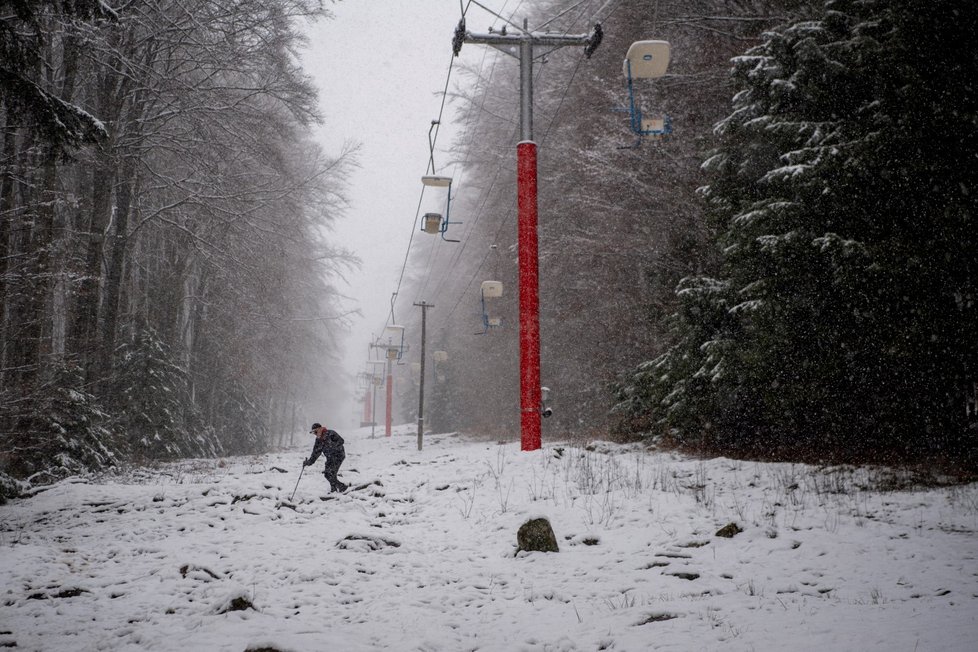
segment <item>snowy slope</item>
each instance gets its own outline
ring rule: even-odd
[[[843,650],[972,651],[978,648],[978,486],[888,491],[897,477],[878,471],[750,463],[722,459],[702,461],[599,442],[593,451],[560,444],[523,454],[517,444],[476,443],[451,435],[428,436],[420,453],[411,427],[401,427],[390,439],[360,431],[345,432],[348,456],[339,477],[359,488],[330,497],[319,463],[304,473],[292,504],[287,503],[309,446],[275,455],[180,464],[90,483],[67,482],[0,509],[0,643],[21,650],[382,650],[455,651],[566,650]],[[515,553],[517,527],[535,515],[550,518],[562,550],[558,553]],[[733,521],[745,530],[731,539],[714,536],[717,530]]]

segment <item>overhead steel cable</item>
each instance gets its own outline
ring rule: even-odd
[[[402,285],[414,238],[426,186],[422,185],[414,218],[411,225],[411,232],[398,279],[391,301],[391,309],[385,327],[395,323],[395,306]],[[439,123],[435,126],[434,135],[429,140],[432,151],[438,136],[444,111],[448,90],[453,69],[455,57],[452,53],[447,72],[437,119]],[[426,171],[430,171],[433,167],[433,155],[429,160]],[[464,18],[465,10],[462,12]]]
[[[431,137],[429,129],[429,146],[430,150],[429,165],[429,172],[434,173],[434,164],[433,160],[434,142],[437,138],[438,130],[436,127],[434,139]],[[434,247],[430,251],[422,288],[426,289],[429,281],[432,265],[432,260],[434,256]],[[438,121],[433,121],[433,124],[440,128],[441,117],[443,113],[445,102],[447,98],[448,79],[446,79],[446,86],[442,96],[442,103]],[[459,260],[467,244],[467,238],[455,252],[453,265]],[[400,290],[401,281],[405,272],[407,261],[410,255],[410,247],[411,243],[409,241],[409,250],[406,252],[404,265],[402,266],[401,277],[398,284],[398,293]],[[478,76],[481,76],[481,71],[485,64],[486,54],[484,54],[480,63]],[[474,218],[473,226],[478,223],[483,213],[481,209]],[[416,211],[415,222],[416,224],[420,214],[420,204]],[[504,21],[507,20],[497,13],[487,9],[491,13]],[[524,0],[520,0],[514,13],[522,6]],[[497,170],[494,179],[498,177],[499,169],[502,163],[498,163]],[[445,279],[443,278],[435,294],[437,295]],[[492,188],[492,183],[487,190],[487,197]],[[507,0],[503,7],[500,11],[504,10],[506,5],[509,4],[509,0]],[[483,95],[483,99],[482,104],[485,104],[486,95]],[[392,308],[391,318],[393,321],[393,303]],[[464,11],[462,17],[463,23],[465,18]],[[456,196],[458,192],[458,186],[456,186]],[[493,63],[493,69],[495,69],[495,60]],[[482,201],[483,208],[486,201]],[[470,4],[475,0],[470,0]]]
[[[472,274],[450,310],[441,314],[441,321],[447,325],[448,320],[452,317],[459,306],[488,259],[489,253],[487,253],[476,270]],[[587,57],[582,56],[578,61],[575,67],[570,80],[565,85],[558,106],[550,120],[541,142],[545,141],[553,125],[565,99],[570,86],[573,82],[580,67],[582,60]],[[509,202],[509,209],[504,213],[508,216],[501,221],[491,242],[493,246],[498,246],[499,239],[503,229],[510,224],[516,201],[514,199]],[[489,193],[497,178],[501,169],[502,163],[500,162],[497,166],[493,181],[487,190],[486,195],[480,207],[478,215],[481,215],[488,200]],[[585,6],[580,14],[572,21],[571,26],[564,30],[565,36],[576,25],[587,10]],[[567,14],[571,10],[581,7],[585,2],[581,2],[544,24],[546,25],[552,23],[555,19]],[[539,82],[543,74],[543,69],[542,67],[535,72],[537,77],[536,82]],[[516,136],[516,130],[514,130],[514,139]],[[441,285],[439,285],[437,290],[441,290]],[[485,102],[485,95],[482,101]],[[442,325],[442,330],[446,327]]]
[[[388,323],[393,323],[397,298],[401,289],[414,238],[414,231],[420,214],[424,193],[423,186],[416,211],[408,246],[399,276],[396,291],[392,294],[390,315]],[[434,144],[437,140],[448,92],[453,66],[453,60],[450,64],[443,91],[438,120],[433,122],[434,136],[429,133],[429,158],[428,171],[435,174],[434,155]],[[557,107],[551,116],[541,142],[546,141],[556,121],[570,88],[576,77],[584,56],[575,65],[570,78],[565,84]],[[452,316],[487,261],[489,255],[488,252],[463,288],[451,309],[446,313],[442,313],[445,323]],[[591,0],[583,0],[566,9],[541,25],[538,29],[545,27],[574,11],[583,7],[577,17],[570,23],[573,27],[588,10]],[[470,0],[464,8],[460,0],[463,24],[468,9],[473,3],[496,17],[505,23],[523,31],[523,28],[512,20],[489,8],[476,0]],[[500,162],[489,186],[485,191],[485,195],[475,216],[475,224],[482,217],[490,195],[500,172],[502,163]],[[420,292],[427,290],[430,280],[435,252],[433,248],[429,254]],[[508,210],[506,218],[502,220],[492,241],[493,245],[497,244],[502,230],[510,223],[512,210]],[[453,261],[448,267],[456,265],[469,242],[467,237],[461,246],[454,252]],[[608,0],[592,15],[596,18],[610,6],[618,4],[619,0]],[[440,293],[448,280],[447,274],[441,278],[435,289],[436,295]],[[606,19],[618,9],[616,5],[604,18]],[[521,0],[512,15],[514,15],[523,4]],[[537,73],[538,77],[542,74],[542,67]],[[484,64],[485,56],[480,66],[480,71]],[[482,104],[484,105],[486,97],[484,94]],[[512,200],[510,208],[516,203]],[[569,33],[570,27],[564,33]]]
[[[498,178],[502,168],[502,161],[496,163],[496,168],[492,180],[487,188],[483,191],[484,195],[482,200],[479,204],[479,209],[472,220],[470,220],[470,226],[466,233],[472,233],[472,231],[479,223],[484,213],[484,209],[489,195],[492,191]],[[468,238],[465,238],[460,247],[454,248],[452,259],[448,266],[450,270],[458,263],[468,244]],[[445,274],[441,279],[434,293],[438,297],[448,277]],[[488,54],[488,50],[484,50],[479,72],[478,76],[481,77],[481,71],[485,63],[485,59]],[[490,73],[490,79],[495,68],[496,62],[494,59]],[[484,105],[488,94],[484,92],[482,100],[482,105]],[[476,115],[474,112],[470,117],[470,123],[476,119]],[[428,279],[426,279],[422,292],[427,288]],[[468,160],[468,152],[466,152],[466,163]]]
[[[427,289],[429,283],[433,264],[432,259],[434,257],[435,247],[430,248],[428,264],[424,277],[424,281],[417,294],[416,300],[420,299]],[[467,247],[468,239],[463,237],[463,241],[460,246],[453,249],[454,253],[452,262],[448,264],[449,269],[453,268]],[[477,79],[481,78],[488,54],[488,50],[484,50],[476,75]],[[466,232],[470,232],[478,223],[481,216],[480,210],[471,222]],[[443,274],[433,295],[438,296],[441,288],[445,281],[446,275]],[[462,133],[467,133],[476,118],[476,113],[470,115],[468,124]],[[466,157],[459,165],[464,173],[468,160],[468,151],[466,151]],[[490,71],[490,79],[495,67],[495,60]],[[483,106],[487,96],[483,94]],[[432,167],[431,173],[435,173]]]

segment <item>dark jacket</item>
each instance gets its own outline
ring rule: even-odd
[[[345,457],[344,440],[335,430],[326,430],[326,437],[317,437],[314,446],[312,453],[306,462],[307,466],[312,464],[317,460],[320,455],[324,455],[328,461],[342,461]]]

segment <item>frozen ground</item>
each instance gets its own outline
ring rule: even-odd
[[[884,471],[751,463],[720,459],[702,461],[601,443],[589,449],[551,443],[533,453],[520,453],[518,444],[476,443],[451,435],[428,436],[420,453],[411,427],[401,427],[392,438],[369,438],[369,430],[345,432],[348,456],[340,475],[355,488],[343,495],[329,497],[319,462],[302,477],[293,503],[287,502],[310,444],[279,454],[179,464],[96,481],[69,481],[0,508],[0,645],[23,650],[163,650],[396,651],[797,650],[975,651],[978,645],[978,485],[908,490],[902,478]],[[517,527],[536,515],[550,519],[561,547],[560,553],[515,553]],[[715,535],[731,521],[744,530],[731,539]]]

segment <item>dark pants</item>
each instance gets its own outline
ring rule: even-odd
[[[341,452],[330,454],[326,461],[324,468],[324,475],[329,482],[331,487],[331,491],[335,491],[343,492],[348,486],[341,482],[337,477],[338,471],[345,458],[345,454]]]

